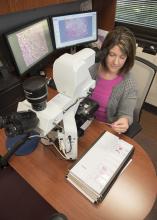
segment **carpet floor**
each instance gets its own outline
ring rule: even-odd
[[[15,170],[9,166],[8,167],[4,169],[0,169],[0,219],[3,220],[12,220],[10,219],[17,220],[50,220],[51,216],[55,213],[57,213],[57,211],[52,207],[33,189]]]

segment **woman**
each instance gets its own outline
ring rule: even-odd
[[[133,121],[133,114],[136,103],[137,94],[135,84],[133,80],[129,71],[132,67],[134,63],[135,56],[136,50],[136,43],[135,38],[132,32],[128,28],[118,26],[113,31],[109,32],[104,41],[101,49],[102,51],[102,57],[97,77],[96,86],[92,94],[91,98],[99,103],[99,108],[95,115],[98,120],[105,122],[110,124],[114,131],[121,133],[125,133]]]

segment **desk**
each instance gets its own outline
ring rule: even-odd
[[[28,182],[32,185],[32,187],[38,191],[41,196],[45,198],[50,204],[60,212],[64,213],[68,218],[70,220],[140,220],[145,218],[150,211],[156,199],[156,174],[152,162],[144,150],[135,141],[123,135],[121,137],[135,146],[135,151],[132,162],[129,165],[118,178],[101,204],[95,205],[91,203],[67,181],[65,177],[69,168],[72,166],[73,162],[62,159],[59,159],[59,154],[55,154],[47,148],[39,144],[35,151],[29,155],[17,157],[17,156],[12,157],[10,161],[11,166]],[[85,132],[85,135],[79,139],[79,158],[103,132],[110,129],[102,123],[94,121]],[[0,154],[4,154],[6,152],[5,145],[5,135],[3,130],[0,130]],[[49,93],[49,98],[56,94],[52,89]]]

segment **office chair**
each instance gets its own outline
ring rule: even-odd
[[[140,120],[142,109],[144,103],[151,86],[154,78],[157,71],[157,66],[150,62],[140,57],[136,56],[134,65],[131,71],[132,74],[136,83],[138,92],[137,97],[137,103],[134,112],[134,117],[132,125],[129,128],[125,134],[126,135],[132,138],[139,133],[142,129],[141,125],[140,124]]]
[[[131,70],[131,72],[133,76],[137,86],[138,92],[137,99],[137,103],[134,111],[133,122],[125,134],[126,135],[132,138],[139,133],[142,129],[141,125],[140,124],[140,119],[142,108],[146,98],[149,91],[154,78],[157,71],[157,66],[145,59],[137,56],[135,58],[135,62],[133,67]],[[95,80],[98,69],[100,63],[100,59],[101,57],[99,54],[98,58],[99,58],[97,62],[92,66],[91,66],[89,70],[92,78]]]

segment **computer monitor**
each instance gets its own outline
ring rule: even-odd
[[[26,73],[30,73],[30,75],[33,75],[41,66],[42,68],[43,63],[48,56],[53,52],[54,48],[52,42],[52,38],[49,24],[49,20],[45,17],[44,19],[36,21],[32,23],[19,28],[6,34],[5,36],[15,63],[18,73],[22,76],[26,74]]]
[[[55,43],[56,48],[59,49],[61,48],[74,46],[83,44],[96,41],[97,39],[97,14],[94,10],[89,12],[73,13],[74,14],[63,15],[59,16],[51,17],[51,20],[53,28]]]

